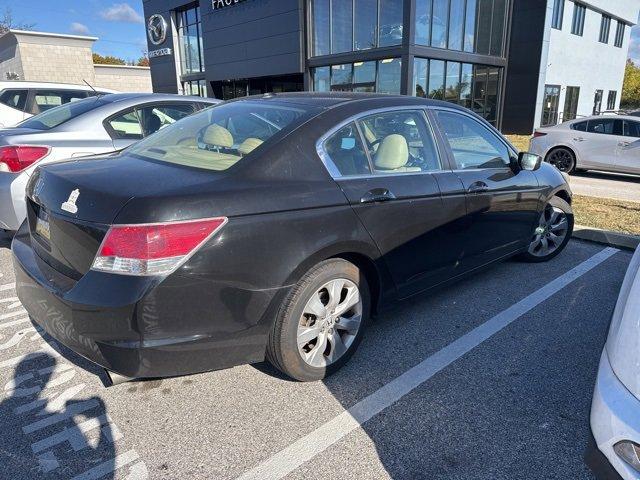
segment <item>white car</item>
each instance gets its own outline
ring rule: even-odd
[[[0,128],[11,127],[34,115],[41,113],[51,108],[70,102],[99,94],[116,93],[112,90],[101,88],[93,89],[86,85],[79,85],[39,82],[11,81],[1,81],[0,86]]]
[[[596,170],[621,173],[640,174],[640,118],[632,116],[595,116],[570,121],[551,127],[541,128],[535,131],[530,143],[529,151],[539,155],[546,161],[554,165],[560,170],[567,173],[583,170]]]
[[[613,315],[608,338],[600,362],[591,411],[591,428],[593,435],[592,441],[586,456],[587,462],[600,479],[616,478],[640,480],[640,247],[634,255],[623,283],[619,298]]]

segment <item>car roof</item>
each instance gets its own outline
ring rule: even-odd
[[[15,88],[21,89],[28,88],[26,89],[35,88],[51,88],[67,90],[77,90],[90,91],[93,89],[86,85],[81,85],[61,83],[51,82],[41,82],[21,81],[17,80],[15,81],[0,81],[0,89]],[[113,90],[96,86],[94,90],[105,92],[116,92]]]
[[[565,122],[567,124],[572,124],[579,123],[585,121],[600,119],[620,119],[636,121],[640,121],[640,119],[636,116],[624,115],[610,114],[605,115],[595,115],[587,117],[580,118]]]
[[[130,101],[185,101],[205,103],[219,103],[222,101],[211,98],[195,96],[190,96],[175,94],[147,93],[113,93],[101,96],[102,103],[110,103]]]

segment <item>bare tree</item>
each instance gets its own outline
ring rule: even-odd
[[[10,7],[6,7],[0,19],[0,36],[4,35],[8,31],[11,29],[28,30],[33,30],[36,24],[34,23],[15,22],[13,17],[13,13]]]

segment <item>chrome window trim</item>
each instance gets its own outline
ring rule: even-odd
[[[342,121],[330,129],[317,140],[316,145],[316,151],[322,162],[329,173],[334,180],[345,179],[380,178],[413,175],[428,175],[445,171],[443,164],[443,153],[440,146],[432,124],[427,115],[426,110],[431,107],[419,106],[408,106],[404,106],[379,108],[370,110],[353,115]],[[362,145],[365,146],[359,126],[357,122],[362,119],[377,114],[395,112],[397,111],[413,111],[420,115],[424,121],[431,136],[438,156],[439,169],[426,171],[414,172],[381,173],[379,174],[374,173],[355,175],[342,175],[324,148],[324,144],[328,139],[350,123],[354,122],[358,131]],[[370,158],[369,152],[365,151],[368,159]]]

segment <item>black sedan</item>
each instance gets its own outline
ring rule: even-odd
[[[265,357],[289,376],[304,381],[323,378],[343,365],[356,349],[370,317],[392,301],[406,299],[514,255],[531,262],[547,261],[563,250],[573,231],[571,192],[562,174],[533,154],[519,153],[490,125],[471,112],[451,104],[408,97],[336,94],[279,94],[224,103],[175,123],[115,156],[102,156],[43,166],[34,173],[27,188],[28,216],[12,243],[19,298],[31,316],[54,339],[110,371],[134,378],[175,376],[263,361]]]

